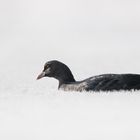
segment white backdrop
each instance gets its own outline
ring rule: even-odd
[[[139,123],[140,113],[139,109],[140,103],[140,98],[139,91],[130,93],[126,92],[108,93],[74,93],[57,91],[57,81],[53,79],[45,78],[40,81],[35,80],[37,76],[41,71],[45,62],[49,60],[56,59],[66,63],[71,69],[77,81],[94,75],[106,73],[140,73],[140,66],[139,62],[140,58],[139,52],[140,42],[140,2],[137,0],[80,0],[54,0],[50,1],[46,0],[5,0],[0,2],[0,84],[0,139],[5,140],[13,140],[17,139],[24,140],[46,139],[53,140],[63,139],[78,140],[93,140],[110,139],[123,140],[140,139],[139,130]]]

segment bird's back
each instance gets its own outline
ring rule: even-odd
[[[136,74],[106,74],[102,75],[94,76],[79,82],[75,82],[63,84],[60,88],[67,91],[84,91],[82,90],[89,91],[111,91],[128,90],[136,90],[140,89],[140,75]]]
[[[88,90],[99,91],[104,91],[121,90],[130,90],[134,89],[135,90],[140,89],[140,75],[136,74],[103,74],[105,75],[100,75],[89,78],[83,81],[84,82],[87,84],[86,89],[86,90],[90,91]]]

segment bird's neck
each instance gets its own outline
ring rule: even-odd
[[[73,75],[71,71],[68,66],[64,65],[66,64],[61,64],[61,69],[58,69],[55,73],[55,77],[53,78],[56,78],[59,82],[59,87],[64,84],[66,84],[70,83],[75,82],[74,76]]]
[[[62,86],[60,85],[72,83],[77,81],[75,80],[73,75],[71,74],[73,73],[68,73],[70,74],[62,74],[60,79],[60,77],[55,78],[58,79],[59,83],[59,88]]]

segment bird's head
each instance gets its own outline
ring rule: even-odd
[[[56,66],[57,62],[55,61],[47,61],[49,62],[45,63],[43,71],[42,70],[41,74],[38,75],[37,80],[38,80],[44,77],[54,77]]]
[[[47,61],[49,62],[45,63],[43,71],[42,70],[41,74],[38,75],[37,80],[38,80],[44,77],[52,77],[57,79],[61,82],[71,82],[75,81],[73,76],[69,68],[63,63],[56,60],[51,60],[53,61]]]

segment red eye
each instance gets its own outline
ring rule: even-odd
[[[44,70],[48,69],[51,65],[50,64],[46,64],[44,67]]]

